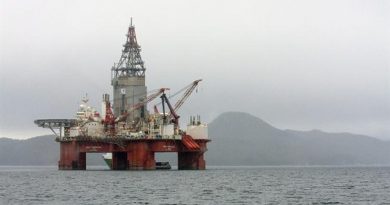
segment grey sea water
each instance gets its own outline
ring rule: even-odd
[[[390,204],[390,167],[212,167],[204,171],[120,171],[98,170],[76,171],[59,171],[54,167],[0,167],[0,204]]]

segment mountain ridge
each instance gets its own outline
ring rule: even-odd
[[[283,130],[276,128],[262,120],[254,116],[247,113],[237,112],[228,112],[221,115],[209,124],[209,132],[210,136],[213,141],[209,144],[209,150],[206,154],[208,161],[212,163],[221,165],[228,164],[244,163],[247,165],[341,165],[346,164],[350,165],[363,164],[390,164],[390,143],[379,139],[367,136],[348,133],[330,133],[317,130],[307,131]],[[221,152],[220,150],[231,150]]]

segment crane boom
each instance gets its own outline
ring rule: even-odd
[[[170,111],[170,116],[173,116],[174,120],[174,122],[177,126],[178,124],[178,120],[180,116],[178,116],[171,104],[169,100],[166,96],[164,92],[161,97],[162,99],[163,105],[164,107],[164,103],[166,103]],[[165,113],[164,114],[165,116]]]
[[[199,79],[194,81],[193,80],[192,84],[188,85],[191,86],[186,90],[181,98],[175,103],[174,108],[175,113],[184,103],[194,90],[198,85],[199,82],[203,80],[201,79]]]
[[[144,101],[133,105],[130,109],[129,112],[133,112],[135,110],[140,108],[147,103],[153,100],[159,96],[159,95],[163,93],[167,90],[169,90],[169,88],[162,88],[158,90],[159,91],[146,97]]]
[[[149,102],[153,100],[163,93],[167,90],[169,90],[169,88],[162,88],[158,90],[159,91],[146,97],[143,101],[143,102],[138,103],[131,106],[130,110],[126,112],[115,120],[117,122],[124,121],[130,113],[131,113],[140,108]]]

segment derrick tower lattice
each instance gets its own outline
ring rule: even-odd
[[[123,46],[122,54],[118,62],[112,67],[113,75],[112,77],[115,78],[121,76],[137,77],[141,77],[145,76],[145,71],[144,62],[141,57],[140,52],[141,52],[141,48],[138,44],[135,31],[135,28],[131,21],[130,25],[128,29],[128,33],[126,34],[127,38],[126,42]]]

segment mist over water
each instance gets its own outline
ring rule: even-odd
[[[59,171],[54,167],[0,167],[0,204],[138,204],[287,204],[291,203],[296,204],[308,203],[317,204],[373,204],[388,203],[390,199],[390,167],[211,167],[204,171],[118,171],[98,170],[76,171]]]

